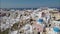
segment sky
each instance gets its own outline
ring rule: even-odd
[[[40,7],[60,7],[60,0],[0,0],[0,8],[27,8]]]

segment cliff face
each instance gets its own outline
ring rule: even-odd
[[[4,31],[9,28],[10,30],[15,31],[15,30],[18,30],[19,31],[20,29],[23,28],[26,24],[30,24],[32,26],[31,24],[36,24],[34,26],[37,32],[39,30],[40,31],[42,29],[43,32],[43,27],[47,26],[47,27],[49,27],[49,24],[53,25],[53,24],[51,24],[52,23],[52,21],[56,21],[53,19],[53,17],[56,17],[56,20],[60,19],[60,16],[59,15],[60,15],[60,13],[58,11],[55,12],[55,9],[47,9],[47,8],[46,9],[37,9],[37,10],[34,10],[32,11],[32,10],[23,10],[23,11],[16,10],[16,11],[0,11],[0,29],[1,31]],[[41,25],[40,21],[39,22],[36,20],[43,19],[43,21]],[[50,21],[51,21],[51,22]],[[36,27],[35,26],[36,26]],[[40,27],[41,26],[41,27]]]

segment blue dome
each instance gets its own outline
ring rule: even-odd
[[[60,32],[60,29],[58,27],[54,27],[53,30],[56,32]]]
[[[43,23],[43,19],[38,19],[39,24],[40,23]]]

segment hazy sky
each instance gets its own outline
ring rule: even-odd
[[[0,0],[0,8],[22,8],[35,7],[60,7],[60,0]]]

